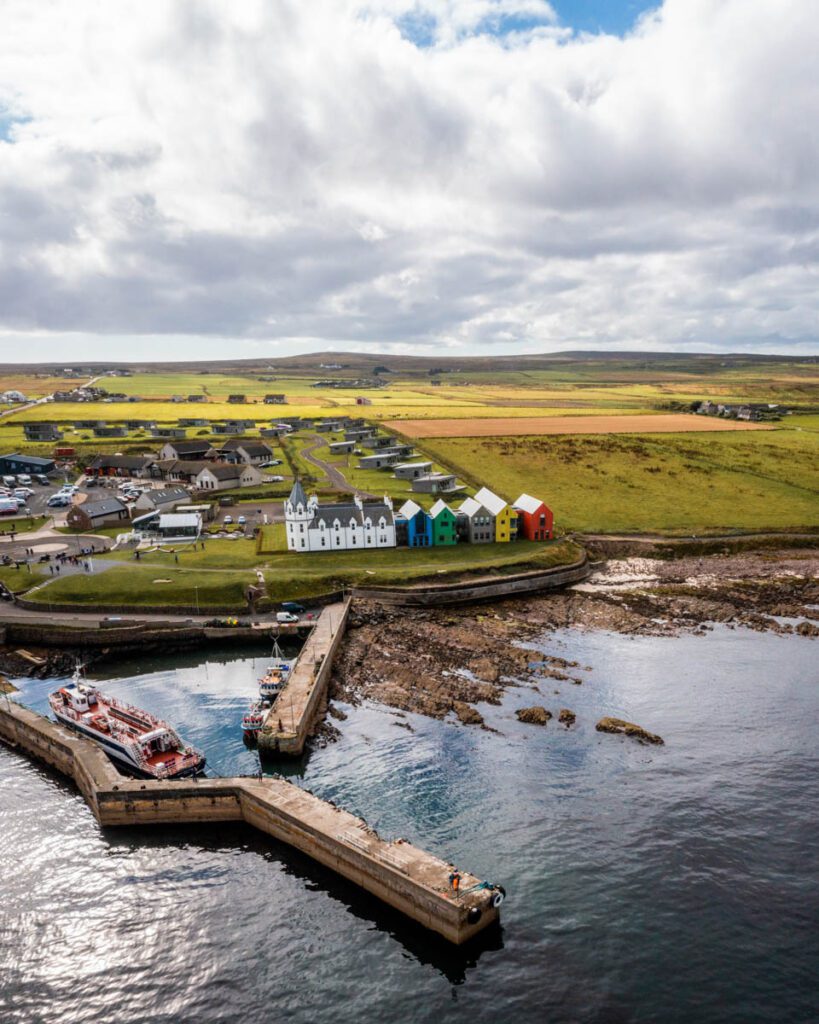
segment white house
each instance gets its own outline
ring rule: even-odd
[[[349,550],[396,546],[395,525],[392,500],[386,495],[382,501],[365,502],[357,494],[352,502],[338,503],[320,506],[316,494],[307,498],[300,481],[296,480],[289,497],[284,505],[288,549],[295,552]]]
[[[195,484],[198,489],[216,491],[256,485],[262,482],[263,476],[260,470],[254,466],[241,463],[232,464],[224,463],[213,463],[204,467],[195,478]]]

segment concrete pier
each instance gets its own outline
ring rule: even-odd
[[[452,866],[402,840],[384,841],[362,820],[282,779],[233,778],[172,781],[140,781],[121,775],[95,743],[13,701],[0,701],[0,738],[15,749],[37,758],[74,780],[101,826],[244,821],[280,841],[289,844],[452,943],[461,944],[497,920],[503,891],[461,870],[459,892],[454,892],[449,882]]]
[[[350,607],[349,597],[346,601],[327,605],[322,611],[295,663],[284,687],[268,714],[263,728],[258,735],[258,746],[262,754],[300,756],[320,704],[326,693],[334,658],[344,634]]]

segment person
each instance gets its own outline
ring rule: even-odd
[[[175,559],[175,563],[179,564],[179,558],[178,554],[173,555]]]
[[[50,574],[53,576],[54,574],[54,566],[50,564],[49,567]]]

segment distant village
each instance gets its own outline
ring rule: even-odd
[[[789,415],[791,411],[786,407],[773,403],[744,403],[740,404],[718,403],[707,400],[694,404],[694,412],[699,415],[717,416],[736,420],[751,421],[779,420],[783,415]]]

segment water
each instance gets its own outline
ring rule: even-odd
[[[498,734],[369,707],[350,709],[341,740],[313,754],[295,770],[295,781],[369,819],[384,836],[402,835],[507,888],[502,928],[465,952],[449,947],[307,859],[244,827],[102,831],[71,786],[12,752],[0,748],[0,862],[2,870],[0,1021],[10,1024],[272,1021],[545,1022],[805,1022],[819,1019],[815,974],[819,958],[819,866],[816,726],[819,708],[815,641],[719,628],[707,637],[643,638],[563,632],[544,641],[543,650],[592,666],[582,687],[543,679],[539,695],[524,687],[510,690],[502,707],[480,708]],[[211,654],[199,663],[190,656],[122,664],[104,689],[168,717],[221,774],[257,770],[256,755],[244,748],[237,723],[266,661]],[[666,738],[659,749],[593,731],[604,713],[632,719]],[[534,703],[575,709],[579,724],[568,732],[554,720],[544,729],[516,723],[513,709]],[[20,698],[40,709],[51,683],[23,682]]]

